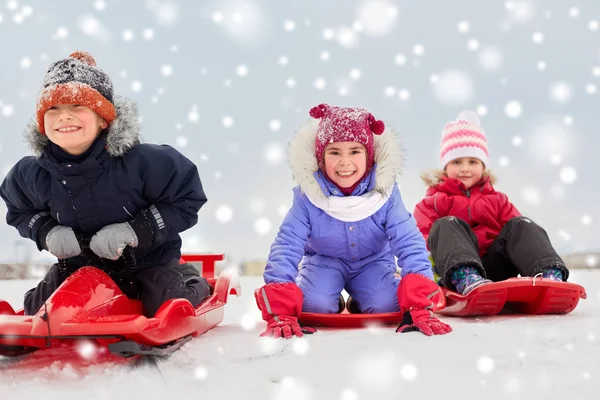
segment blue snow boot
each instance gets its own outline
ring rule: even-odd
[[[545,279],[557,281],[561,281],[561,283],[564,279],[563,274],[561,269],[556,267],[550,267],[546,269],[545,269],[542,274],[542,278]]]
[[[460,266],[451,270],[450,279],[451,284],[455,287],[457,293],[464,295],[467,294],[477,287],[483,284],[490,283],[491,281],[482,277],[478,269],[472,266]]]

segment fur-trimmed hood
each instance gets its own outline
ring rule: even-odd
[[[316,132],[319,121],[310,118],[296,133],[289,146],[289,160],[293,176],[303,192],[313,198],[326,198],[314,174],[319,168],[315,152]],[[377,166],[375,174],[375,186],[374,190],[382,194],[388,193],[395,183],[398,176],[402,172],[403,156],[403,150],[397,133],[390,129],[386,129],[381,135],[374,135],[374,161]]]
[[[138,118],[138,112],[136,103],[129,99],[122,97],[115,97],[114,105],[116,110],[116,118],[106,130],[107,151],[111,156],[120,157],[137,144],[140,144],[140,128]],[[28,125],[25,132],[25,138],[34,154],[38,159],[42,154],[49,141],[48,137],[40,132],[37,126],[37,122],[33,119]]]
[[[425,172],[421,174],[421,178],[425,184],[429,187],[433,187],[438,185],[444,181],[447,176],[443,170],[439,169],[434,169]],[[489,182],[492,186],[496,183],[497,179],[494,173],[491,170],[487,169],[482,173],[482,178],[484,179],[489,177]]]

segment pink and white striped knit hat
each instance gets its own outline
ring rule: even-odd
[[[448,163],[456,159],[464,157],[470,157],[480,159],[484,165],[488,164],[489,155],[487,141],[485,133],[481,127],[480,121],[475,112],[471,111],[462,111],[455,120],[446,124],[442,133],[440,156],[440,163],[443,170]]]

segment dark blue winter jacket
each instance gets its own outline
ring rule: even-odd
[[[165,145],[141,144],[139,140],[139,129],[137,112],[134,102],[118,97],[115,102],[118,117],[82,157],[71,157],[49,141],[33,124],[28,128],[27,137],[36,155],[22,158],[11,170],[0,187],[0,194],[7,206],[7,223],[17,228],[21,236],[34,240],[40,250],[45,248],[45,236],[56,225],[70,226],[83,238],[89,238],[104,226],[116,223],[129,222],[137,234],[139,243],[135,251],[138,268],[164,264],[180,257],[181,240],[179,233],[195,225],[198,211],[207,200],[195,164],[172,147]],[[81,254],[67,261],[72,266],[90,265],[90,258]]]

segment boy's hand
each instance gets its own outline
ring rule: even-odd
[[[73,257],[78,256],[82,251],[77,238],[72,228],[67,226],[57,225],[50,230],[47,235],[45,240],[46,242],[46,248],[48,251],[59,259],[67,259]]]
[[[120,223],[108,225],[99,230],[91,239],[89,247],[98,256],[105,259],[116,260],[120,258],[126,246],[137,247],[138,245],[138,238],[130,224],[126,222],[124,223]]]

